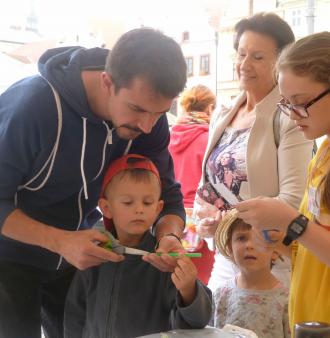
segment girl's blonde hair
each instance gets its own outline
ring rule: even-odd
[[[186,112],[205,112],[211,103],[214,109],[216,105],[216,97],[211,90],[207,87],[203,85],[197,85],[185,91],[182,96],[180,104]]]
[[[277,74],[283,71],[289,70],[294,74],[298,76],[306,76],[314,81],[322,83],[329,87],[330,87],[330,32],[325,31],[325,32],[318,33],[302,38],[295,43],[285,48],[278,58],[277,65]],[[330,209],[330,170],[326,176],[322,179],[318,188],[322,191],[322,204],[328,209]]]

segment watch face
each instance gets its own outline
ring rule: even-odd
[[[303,234],[308,224],[308,218],[301,214],[289,224],[287,231],[287,233],[282,242],[283,244],[287,246],[291,244],[293,240],[297,239],[297,238]]]
[[[292,231],[293,231],[298,234],[300,234],[303,230],[304,229],[300,224],[295,222],[296,223],[293,223],[291,227]]]

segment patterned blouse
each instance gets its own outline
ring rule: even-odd
[[[229,209],[232,203],[227,197],[229,190],[229,195],[233,194],[238,200],[241,200],[239,193],[241,184],[243,181],[247,181],[246,166],[246,154],[247,144],[251,128],[237,129],[231,127],[227,127],[221,137],[217,144],[214,148],[209,157],[206,166],[206,184],[199,188],[197,192],[200,197],[207,202],[218,207],[220,210],[225,210]]]
[[[214,327],[221,328],[226,324],[231,324],[254,331],[260,338],[290,338],[290,332],[288,316],[288,290],[281,284],[270,290],[254,290],[244,289],[237,287],[236,277],[229,280],[215,291],[214,296]]]

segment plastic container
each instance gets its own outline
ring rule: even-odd
[[[295,324],[295,333],[294,338],[330,338],[330,323],[318,322],[303,322]]]
[[[196,228],[196,222],[194,221],[193,214],[193,208],[185,208],[186,214],[186,226],[183,235],[182,240],[182,244],[185,249],[189,252],[196,252],[201,249],[203,245],[203,241],[199,236],[197,233]]]

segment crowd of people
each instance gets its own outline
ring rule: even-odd
[[[182,111],[171,131],[165,117],[173,101],[185,88],[187,77],[186,63],[180,47],[173,39],[152,28],[134,29],[121,36],[111,51],[103,48],[63,47],[49,50],[42,55],[38,64],[40,74],[23,79],[9,87],[0,98],[0,336],[8,338],[40,338],[42,328],[46,337],[110,337],[127,338],[175,329],[201,329],[208,325],[220,328],[229,324],[252,330],[261,338],[292,337],[296,324],[303,322],[330,322],[330,300],[328,296],[330,281],[330,117],[330,32],[320,32],[296,41],[289,25],[274,13],[259,13],[236,23],[235,30],[236,69],[241,93],[226,107],[207,86],[198,85],[185,91],[181,98]],[[182,245],[185,221],[185,208],[192,208],[204,258],[190,258]],[[313,141],[322,136],[326,137],[313,158]],[[215,243],[216,251],[210,250],[208,243]],[[102,217],[102,228],[94,227]],[[115,244],[120,246],[121,252],[115,250]]]

